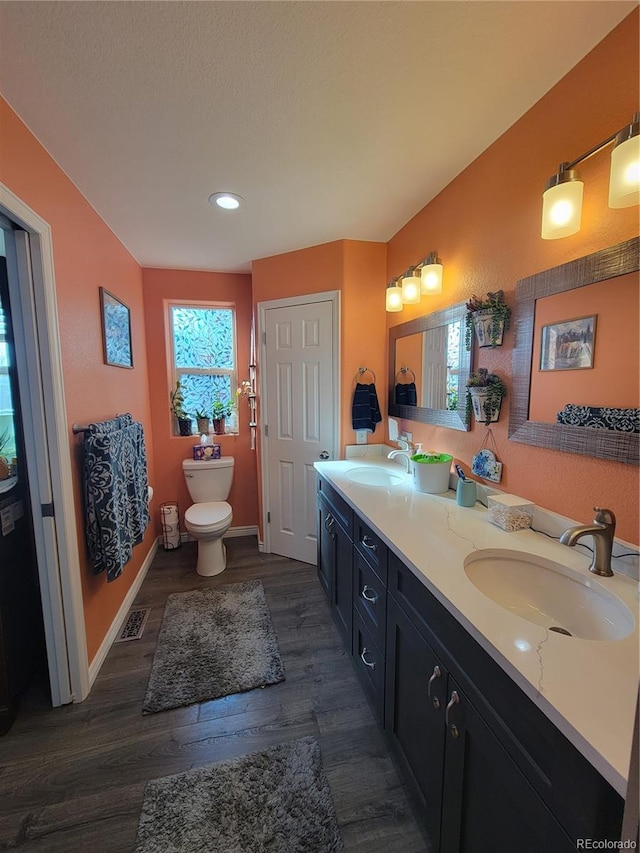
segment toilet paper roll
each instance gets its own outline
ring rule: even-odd
[[[164,504],[160,507],[163,536],[163,545],[166,551],[180,547],[179,515],[177,502],[170,504]]]

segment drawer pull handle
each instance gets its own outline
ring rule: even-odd
[[[335,522],[335,521],[334,517],[330,514],[328,514],[325,519],[325,529],[330,532],[332,529]]]
[[[373,670],[375,669],[375,661],[370,662],[366,660],[365,655],[368,653],[368,649],[364,646],[360,656],[362,661],[365,665]]]
[[[460,732],[455,724],[449,722],[449,718],[450,712],[456,704],[459,704],[460,700],[459,695],[456,690],[453,690],[451,694],[450,700],[446,707],[445,720],[446,725],[448,726],[452,737],[455,738],[459,737]]]
[[[363,535],[361,541],[363,546],[375,553],[377,551],[377,547],[376,543],[371,540],[367,535]]]
[[[432,701],[433,705],[436,710],[440,708],[440,699],[436,696],[432,696],[432,688],[433,682],[437,679],[441,677],[441,672],[440,667],[436,665],[430,678],[428,682],[428,696]]]
[[[377,602],[379,597],[375,590],[370,587],[366,585],[362,588],[361,597],[366,600],[366,601],[375,605]]]

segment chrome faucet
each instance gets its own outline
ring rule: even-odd
[[[408,440],[399,436],[396,440],[399,445],[405,445],[400,449],[391,451],[388,455],[387,459],[393,459],[398,456],[402,456],[406,460],[407,474],[411,472],[410,457],[414,452],[414,447]]]
[[[560,538],[560,542],[568,546],[575,546],[582,537],[589,535],[593,536],[594,548],[593,557],[589,569],[594,574],[607,577],[614,576],[611,567],[611,559],[616,523],[615,515],[610,509],[594,507],[595,516],[593,524],[576,526],[566,530]]]

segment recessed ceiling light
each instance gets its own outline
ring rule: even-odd
[[[218,206],[226,210],[234,210],[238,208],[244,200],[243,198],[236,194],[227,192],[217,192],[209,196],[209,202]]]

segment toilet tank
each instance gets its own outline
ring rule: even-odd
[[[226,500],[229,494],[233,478],[234,462],[234,457],[226,456],[219,459],[201,460],[184,459],[182,465],[184,474],[189,493],[194,503],[200,503]]]

